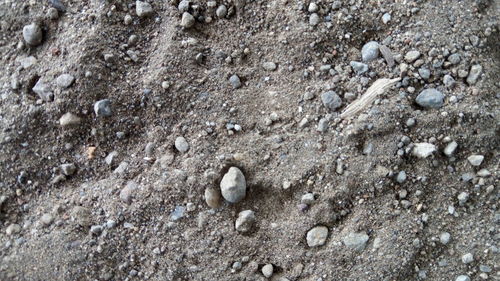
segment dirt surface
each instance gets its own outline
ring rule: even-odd
[[[191,1],[185,7],[177,1],[150,1],[153,12],[139,17],[135,1],[103,0],[66,0],[34,1],[0,0],[0,280],[425,280],[499,280],[499,111],[500,85],[499,2],[483,0],[327,1],[275,0]],[[399,82],[381,95],[363,111],[350,118],[339,118],[346,106],[358,98],[379,78],[400,78]],[[246,183],[246,197],[235,204],[218,197],[221,179],[231,166],[242,170]],[[371,40],[379,43],[379,50],[391,50],[365,62],[369,70],[359,74],[351,62],[363,62],[362,47]],[[425,89],[435,89],[444,95],[443,104],[428,108],[416,98]],[[311,248],[307,232],[318,225],[328,227],[326,240]],[[32,22],[43,30],[40,44],[30,45],[22,30]],[[235,227],[239,212],[253,210],[256,219],[244,233]],[[325,106],[323,95],[333,90],[341,101],[335,108]],[[110,116],[95,111],[95,103],[104,99],[110,100]],[[420,143],[435,147],[427,157],[417,157]],[[210,208],[205,201],[206,188],[214,194],[218,208]],[[75,80],[64,86],[60,74],[69,74]],[[194,26],[183,21],[183,11],[194,17]],[[38,94],[36,85],[45,84],[48,95]],[[71,123],[60,117],[71,112]],[[235,85],[232,76],[238,75],[241,85]],[[448,154],[451,142],[459,145]]]

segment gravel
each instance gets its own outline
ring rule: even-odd
[[[379,56],[379,43],[375,41],[370,41],[363,46],[361,51],[362,57],[362,61],[366,63],[369,62],[370,62],[378,58]]]
[[[404,171],[400,171],[397,176],[396,179],[397,182],[401,184],[406,181],[407,175],[406,177],[406,172]]]
[[[189,28],[193,27],[195,23],[195,19],[190,13],[186,12],[184,12],[182,16],[181,22],[181,26],[188,29]]]
[[[430,143],[416,143],[413,148],[412,153],[412,155],[418,158],[422,158],[420,159],[426,158],[433,154],[436,150],[436,146]]]
[[[477,167],[481,165],[484,159],[484,156],[482,155],[470,155],[467,159],[469,163],[473,166]]]
[[[471,281],[470,277],[466,275],[462,275],[458,276],[455,280],[456,281]]]
[[[41,44],[42,42],[43,36],[41,27],[37,24],[36,23],[32,23],[32,24],[24,26],[23,31],[23,37],[26,43],[31,46],[37,46]]]
[[[82,120],[81,118],[74,114],[69,112],[66,112],[59,120],[59,124],[63,127],[67,127],[76,126],[80,124]]]
[[[228,171],[223,177],[220,183],[221,193],[225,200],[231,203],[237,203],[241,201],[246,195],[246,181],[244,176],[240,169],[236,167],[231,167]]]
[[[321,97],[322,102],[325,107],[332,111],[334,111],[340,107],[341,107],[342,103],[342,101],[340,97],[333,91],[327,91],[322,94]]]
[[[251,210],[246,210],[239,213],[235,223],[235,227],[237,231],[244,233],[249,232],[252,228],[254,224],[256,219],[255,217],[255,213]]]
[[[355,233],[354,231],[343,238],[343,242],[345,246],[355,251],[362,251],[366,246],[367,241],[369,240],[369,236],[365,233],[363,232]]]
[[[443,152],[446,156],[451,157],[453,156],[456,151],[456,150],[458,147],[458,143],[454,141],[453,141],[449,143],[448,143]]]
[[[98,100],[94,105],[94,111],[97,117],[108,117],[112,116],[111,103],[112,102],[108,99]]]
[[[468,201],[469,197],[469,193],[465,192],[461,192],[457,197],[460,206],[464,206],[467,201]]]
[[[368,65],[364,63],[353,61],[352,62],[351,60],[350,65],[357,74],[362,74],[368,71]]]
[[[475,85],[480,77],[482,73],[483,69],[481,65],[473,65],[470,70],[469,73],[469,74],[466,80],[469,85]]]
[[[54,95],[50,86],[50,85],[42,81],[40,78],[32,89],[43,101],[50,102],[54,100]]]
[[[318,226],[313,228],[308,231],[306,237],[307,245],[310,247],[318,247],[324,245],[328,236],[328,228],[324,226]]]
[[[319,24],[320,22],[320,18],[318,14],[314,13],[312,13],[309,17],[309,24],[313,26],[315,26]]]
[[[6,229],[5,231],[8,236],[12,236],[21,232],[21,226],[17,224],[10,224]]]
[[[422,54],[418,51],[415,50],[407,52],[404,58],[406,62],[411,63],[415,62],[421,55]]]
[[[73,83],[75,79],[73,75],[65,73],[63,74],[62,74],[56,78],[56,85],[60,88],[65,89],[71,86]]]
[[[417,96],[416,101],[417,104],[424,108],[431,109],[437,109],[442,107],[444,103],[444,95],[439,91],[433,88],[429,88],[431,89],[426,89],[424,90]]]
[[[136,13],[139,17],[143,18],[151,16],[153,13],[154,12],[152,7],[149,3],[141,1],[136,1]]]
[[[474,260],[474,258],[472,254],[470,253],[466,253],[468,254],[464,254],[461,259],[464,264],[468,264],[473,262]]]
[[[216,13],[217,17],[222,18],[224,18],[227,14],[227,9],[225,5],[221,5],[217,8]]]
[[[231,85],[234,89],[237,89],[241,87],[242,85],[241,81],[240,80],[239,76],[235,75],[232,75],[229,79],[229,81]]]

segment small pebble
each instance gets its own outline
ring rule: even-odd
[[[23,37],[26,43],[31,46],[37,46],[41,44],[42,40],[42,30],[38,24],[34,23],[32,23],[32,24],[24,26],[23,31]]]
[[[193,27],[195,23],[195,19],[190,13],[186,12],[184,12],[182,16],[181,22],[181,26],[185,28],[189,28]]]
[[[340,97],[333,91],[327,91],[321,95],[321,99],[325,107],[332,111],[334,111],[339,108],[342,104],[342,101]]]
[[[366,244],[369,239],[369,236],[365,233],[364,232],[356,233],[353,232],[344,237],[343,240],[344,245],[351,249],[355,251],[361,251],[365,248]]]
[[[328,234],[328,228],[324,226],[317,226],[308,231],[306,236],[306,240],[309,247],[316,247],[324,245],[326,241]]]
[[[235,223],[235,227],[237,231],[244,233],[249,232],[252,228],[256,220],[254,212],[250,210],[246,210],[239,213]]]
[[[242,200],[246,195],[246,181],[244,176],[240,169],[236,167],[231,167],[228,171],[223,177],[220,183],[221,193],[225,200],[231,203],[236,203]]]
[[[189,149],[190,147],[188,143],[184,137],[180,136],[178,137],[177,137],[174,144],[176,149],[180,152],[182,153],[186,153]]]
[[[153,13],[153,9],[151,5],[149,3],[141,1],[136,1],[136,13],[139,17],[143,18],[151,16]]]
[[[97,117],[110,117],[112,114],[111,106],[111,102],[109,99],[105,99],[99,101],[94,104],[94,111]]]
[[[378,42],[374,41],[370,41],[363,46],[361,51],[362,57],[362,61],[366,63],[374,60],[378,58],[380,52],[379,50],[379,46]]]
[[[464,254],[461,259],[464,264],[468,264],[474,261],[473,255],[470,253],[466,253],[468,254]]]
[[[435,109],[440,108],[443,106],[444,102],[444,95],[439,91],[433,88],[429,89],[426,89],[421,92],[417,97],[415,101],[419,105],[424,108],[431,109]]]
[[[447,245],[449,242],[451,238],[451,236],[448,232],[445,232],[441,233],[439,238],[441,243],[444,245]]]
[[[404,58],[406,62],[411,63],[412,63],[418,59],[420,57],[421,53],[419,51],[413,50],[414,51],[409,51],[405,56]]]
[[[273,275],[274,269],[272,264],[267,264],[263,266],[262,271],[263,275],[267,278],[269,278]]]
[[[467,158],[467,159],[469,163],[473,166],[477,167],[481,165],[484,159],[484,156],[482,155],[472,155]]]
[[[242,85],[240,79],[237,75],[232,75],[229,79],[229,81],[231,85],[234,89],[237,89],[241,87]]]

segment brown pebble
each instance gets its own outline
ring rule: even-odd
[[[205,200],[208,206],[215,209],[220,207],[221,205],[221,193],[219,189],[211,188],[213,187],[208,187],[205,191]]]

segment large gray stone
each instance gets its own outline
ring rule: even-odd
[[[366,244],[369,239],[369,237],[366,233],[362,232],[360,233],[350,233],[345,237],[343,239],[344,244],[349,248],[356,251],[361,251],[365,248]]]
[[[378,42],[374,41],[370,41],[363,46],[361,51],[362,55],[362,61],[365,62],[369,62],[374,60],[378,58],[379,54],[379,46]]]
[[[32,23],[32,24],[24,26],[23,31],[23,37],[26,43],[31,46],[36,46],[40,44],[41,44],[43,35],[42,34],[42,30],[38,24],[34,23]]]
[[[342,101],[340,97],[333,91],[327,91],[321,95],[321,99],[325,107],[327,107],[329,110],[334,111],[339,108],[342,104]]]
[[[231,167],[228,171],[224,176],[220,183],[221,192],[224,199],[231,203],[236,203],[242,200],[246,195],[246,181],[244,176],[240,169],[236,167]]]
[[[431,89],[426,89],[421,92],[417,97],[416,99],[416,103],[422,107],[427,108],[431,108],[435,109],[440,108],[443,106],[444,102],[444,95],[439,91],[433,88],[429,88]]]
[[[324,245],[328,236],[328,228],[324,226],[317,226],[308,231],[306,236],[306,240],[309,247],[316,247]]]

